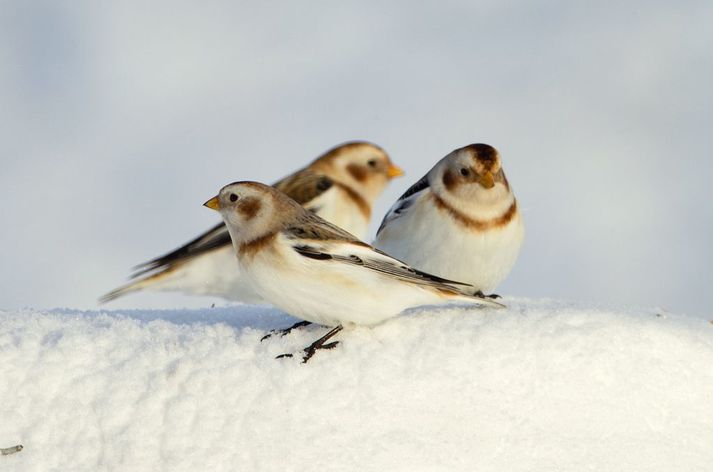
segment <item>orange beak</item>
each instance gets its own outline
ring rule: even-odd
[[[393,164],[390,164],[387,170],[387,174],[389,178],[393,178],[398,177],[404,175],[404,171],[399,167]]]
[[[484,174],[479,177],[479,182],[483,187],[487,189],[491,189],[495,184],[494,178],[491,172],[487,170]]]
[[[220,211],[220,206],[218,196],[215,196],[203,204],[204,206],[216,211]]]

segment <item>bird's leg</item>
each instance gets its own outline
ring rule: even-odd
[[[312,323],[308,321],[301,321],[296,323],[288,328],[280,330],[272,330],[267,334],[261,338],[261,342],[271,337],[276,334],[281,334],[279,335],[284,336],[288,334],[294,329],[310,325]]]
[[[307,363],[310,358],[315,354],[316,350],[321,349],[332,349],[338,345],[339,341],[329,342],[331,343],[326,343],[326,342],[344,328],[340,325],[338,325],[322,337],[317,340],[309,346],[304,349],[305,355],[302,363]]]
[[[479,290],[473,294],[477,297],[484,298],[497,299],[502,298],[500,295],[496,294],[492,294],[486,295],[480,290]]]
[[[344,328],[340,324],[326,334],[304,349],[305,354],[303,357],[303,363],[305,363],[320,349],[331,349],[337,346],[339,342],[335,341],[327,343],[327,341]],[[293,354],[283,354],[276,357],[276,359],[291,357],[293,357]]]

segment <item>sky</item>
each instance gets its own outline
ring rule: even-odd
[[[216,214],[200,206],[224,184],[237,180],[276,181],[339,142],[361,138],[380,144],[408,174],[392,183],[375,207],[372,230],[395,199],[452,149],[482,141],[499,149],[506,172],[524,212],[527,237],[514,271],[496,292],[511,295],[645,306],[712,319],[713,229],[711,135],[713,120],[713,3],[704,1],[659,2],[483,1],[464,2],[180,2],[2,1],[0,12],[0,308],[97,308],[97,297],[125,281],[131,267],[186,242],[215,223]],[[109,308],[202,307],[221,300],[149,293],[121,298]]]

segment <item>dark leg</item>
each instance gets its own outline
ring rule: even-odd
[[[479,290],[473,294],[477,297],[484,298],[497,299],[502,298],[500,295],[494,294],[485,295],[481,290]]]
[[[294,329],[310,325],[312,323],[308,321],[301,321],[296,323],[288,328],[280,330],[272,330],[267,334],[261,338],[261,342],[267,339],[276,334],[281,334],[279,335],[284,336],[288,334]]]
[[[329,331],[327,334],[320,338],[309,346],[304,349],[305,355],[303,358],[303,363],[307,363],[308,360],[315,354],[316,350],[321,349],[331,349],[337,346],[338,341],[327,343],[326,342],[344,328],[340,324],[338,326]]]
[[[344,328],[340,325],[331,330],[313,343],[304,349],[305,354],[303,357],[303,363],[306,363],[315,354],[317,350],[324,349],[331,349],[337,346],[339,342],[335,341],[327,343],[327,341]],[[276,357],[277,358],[293,357],[293,354],[283,354]]]

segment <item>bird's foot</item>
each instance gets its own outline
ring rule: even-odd
[[[319,350],[326,350],[335,348],[339,343],[339,341],[326,342],[344,328],[341,325],[334,328],[310,345],[303,349],[304,354],[302,363],[307,363],[314,355]],[[293,354],[281,354],[275,359],[293,357]]]
[[[316,351],[321,349],[323,350],[327,350],[335,348],[339,343],[339,341],[332,341],[334,342],[327,343],[317,346],[311,345],[304,349],[305,354],[303,357],[302,363],[307,363],[312,357],[316,352]]]
[[[290,333],[294,329],[306,326],[312,323],[308,321],[301,321],[296,323],[288,328],[280,330],[272,330],[267,334],[260,339],[261,342],[275,335],[280,334],[281,337],[286,335]]]
[[[480,290],[478,290],[478,291],[474,293],[474,296],[482,298],[489,298],[495,300],[495,299],[499,299],[503,298],[499,295],[497,294],[492,294],[486,295]]]

